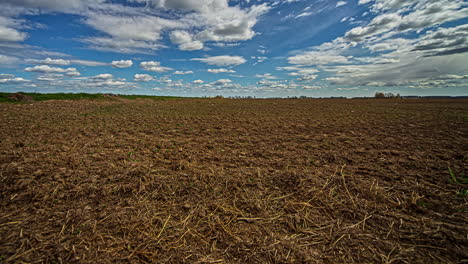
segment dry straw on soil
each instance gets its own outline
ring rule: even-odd
[[[280,100],[193,100],[159,101],[104,101],[44,102],[29,104],[1,104],[0,137],[0,262],[7,263],[460,263],[467,260],[467,200],[463,193],[467,186],[461,182],[467,171],[468,124],[468,101]],[[456,180],[451,179],[448,166]]]

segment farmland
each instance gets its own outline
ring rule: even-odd
[[[468,233],[467,210],[468,100],[308,100],[266,99],[262,100],[180,99],[161,101],[145,99],[112,99],[107,100],[46,101],[17,104],[0,103],[0,263],[357,263],[459,263],[467,260]]]

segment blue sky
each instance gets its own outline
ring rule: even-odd
[[[404,95],[468,95],[468,3],[462,0],[349,0],[345,1],[325,0],[125,0],[0,0],[0,91],[113,93],[191,96],[245,96],[268,97],[305,96],[319,97],[336,96],[371,96],[377,91],[397,93]]]

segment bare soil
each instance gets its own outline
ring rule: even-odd
[[[468,145],[468,100],[259,100],[193,99],[168,101],[134,100],[102,101],[57,101],[26,104],[0,104],[0,262],[5,263],[466,263],[468,259],[467,167]]]

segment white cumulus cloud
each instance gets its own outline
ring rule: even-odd
[[[349,63],[349,61],[347,57],[341,55],[322,52],[320,51],[308,51],[310,52],[305,52],[301,54],[293,56],[288,58],[289,64],[308,65],[322,65],[342,63]]]
[[[154,61],[146,61],[140,63],[140,68],[147,71],[157,72],[159,73],[166,72],[170,70],[172,70],[172,68],[166,67],[160,65],[160,62]]]
[[[224,85],[230,83],[231,83],[233,82],[229,79],[220,79],[218,80],[214,82],[213,81],[213,85]]]
[[[345,5],[348,3],[345,1],[338,1],[336,5],[336,9],[337,8],[341,6]]]
[[[15,77],[14,75],[10,74],[0,74],[0,84],[20,83],[29,82],[29,80],[27,80],[23,78],[19,77]]]
[[[128,68],[132,66],[133,64],[132,60],[121,60],[119,61],[112,61],[111,63],[112,67],[117,68]]]
[[[277,77],[272,75],[271,73],[266,73],[264,74],[256,74],[255,76],[256,78],[271,79],[277,79]]]
[[[182,50],[198,50],[203,49],[204,45],[201,41],[195,40],[193,40],[193,37],[189,32],[180,30],[176,30],[171,32],[170,37],[172,43],[179,45],[179,49]]]
[[[64,66],[70,65],[70,60],[58,59],[47,58],[43,60],[31,60],[28,62],[39,64],[49,65]]]
[[[111,74],[106,73],[104,74],[99,74],[91,78],[96,79],[101,79],[103,80],[108,79],[112,79],[115,77]]]
[[[77,70],[76,68],[67,68],[51,67],[47,65],[37,65],[39,66],[29,67],[25,68],[24,70],[27,72],[46,73],[60,73],[64,74],[68,76],[79,76],[81,75]]]
[[[203,58],[195,58],[191,59],[191,60],[204,62],[210,65],[223,66],[239,65],[245,63],[246,61],[243,57],[239,56],[230,56],[224,55],[222,56],[215,56]]]
[[[207,72],[212,73],[216,73],[214,74],[221,73],[235,73],[236,71],[229,69],[222,68],[218,68],[216,69],[208,69]]]
[[[176,71],[172,74],[181,75],[192,74],[195,72],[191,71]]]
[[[195,80],[191,83],[196,84],[203,84],[204,82],[205,81],[201,80],[197,79],[199,80]]]
[[[16,28],[20,26],[20,23],[15,20],[11,18],[0,16],[0,42],[18,42],[23,41],[27,38],[27,34],[23,32],[18,31]]]
[[[0,54],[0,65],[11,65],[19,62],[20,60],[16,57],[5,55]]]
[[[61,1],[53,0],[2,0],[2,3],[17,6],[29,8],[36,8],[47,9],[53,11],[71,12],[75,12],[83,10],[89,7],[95,6],[101,3],[105,2],[105,0],[59,0]]]
[[[79,65],[92,66],[104,66],[108,65],[108,63],[104,63],[102,62],[85,60],[73,59],[68,60],[62,59],[57,59],[47,58],[42,60],[32,59],[27,59],[26,62],[33,64],[53,65],[54,66],[65,66],[73,64]]]
[[[153,76],[152,76],[148,74],[135,74],[134,77],[134,81],[142,82],[146,82],[150,81],[154,79]]]

